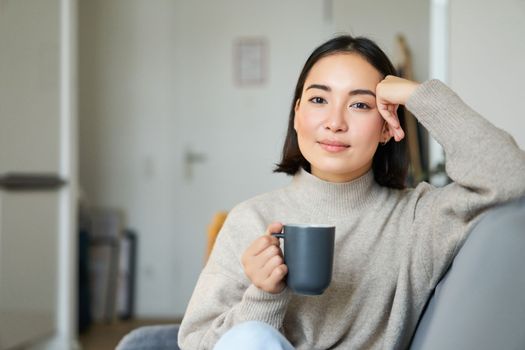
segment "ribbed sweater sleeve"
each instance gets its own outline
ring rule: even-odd
[[[421,262],[426,266],[431,285],[435,285],[463,242],[468,232],[484,210],[494,205],[525,195],[525,153],[517,145],[509,134],[491,124],[468,106],[450,89],[439,80],[431,80],[419,86],[410,98],[406,106],[441,145],[444,149],[446,172],[453,182],[441,189],[433,189],[427,184],[421,184],[414,192],[422,194],[415,211],[414,226],[415,234],[421,236],[419,249]]]
[[[179,333],[179,346],[183,349],[211,349],[219,339],[221,335],[235,325],[244,321],[255,320],[262,321],[280,330],[290,296],[288,289],[278,294],[267,293],[252,285],[244,274],[240,260],[243,252],[255,237],[264,234],[265,227],[263,223],[258,223],[257,215],[252,211],[241,204],[232,210],[219,234],[213,250],[208,262],[200,276],[186,311]]]

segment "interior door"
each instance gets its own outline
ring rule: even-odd
[[[31,343],[54,332],[57,328],[59,232],[60,201],[62,182],[59,177],[61,163],[60,50],[60,0],[0,0],[0,349],[7,349]]]

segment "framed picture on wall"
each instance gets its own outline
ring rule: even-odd
[[[267,55],[268,48],[267,39],[260,37],[252,37],[250,38],[239,38],[234,43],[234,79],[237,85],[242,86],[256,86],[263,85],[267,79]]]

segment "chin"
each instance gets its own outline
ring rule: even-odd
[[[355,165],[349,164],[349,160],[344,162],[324,162],[321,164],[311,164],[324,174],[331,174],[337,176],[342,176],[352,174],[360,173],[360,175],[364,174],[371,169],[371,163],[367,164],[363,164]]]

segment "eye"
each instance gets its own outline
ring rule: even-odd
[[[350,107],[358,109],[370,109],[370,106],[367,104],[362,102],[359,102],[352,104]]]
[[[310,99],[309,100],[309,101],[315,104],[326,104],[327,102],[324,98],[320,97],[314,97]]]

